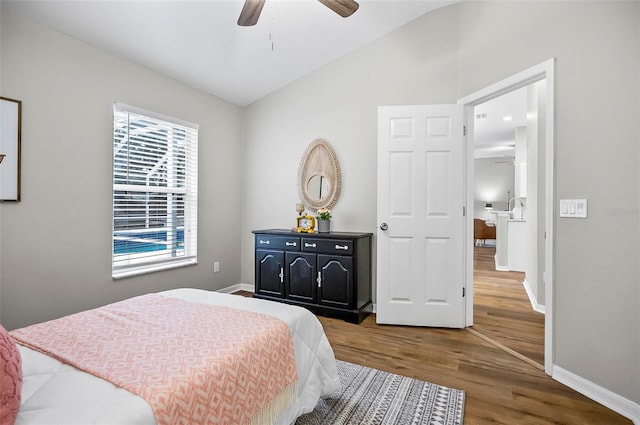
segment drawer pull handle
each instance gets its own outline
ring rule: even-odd
[[[270,243],[270,241],[268,240],[264,241],[266,240],[260,240],[259,243],[261,244],[265,244],[269,245]]]
[[[305,243],[305,247],[314,247],[315,249],[316,245],[315,243],[314,243]]]
[[[297,246],[297,243],[295,242],[286,242],[285,245],[288,246],[295,246],[293,247]]]
[[[335,249],[340,250],[348,250],[348,246],[346,245],[343,246],[339,245],[335,245]]]

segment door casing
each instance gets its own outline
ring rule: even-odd
[[[473,123],[473,111],[475,106],[497,97],[541,80],[546,79],[546,122],[545,145],[546,149],[545,168],[545,268],[543,275],[543,280],[545,284],[545,373],[551,376],[554,361],[553,340],[553,285],[555,276],[554,259],[554,244],[555,178],[554,174],[555,164],[554,160],[555,144],[554,138],[555,132],[554,91],[555,83],[554,79],[555,59],[552,58],[460,99],[456,102],[464,106],[464,118],[466,130],[466,201],[468,206],[474,205]],[[466,326],[473,326],[473,214],[469,213],[466,217],[465,230],[465,280],[467,290],[466,303]]]

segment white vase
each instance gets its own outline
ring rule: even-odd
[[[330,225],[331,221],[329,220],[318,220],[318,233],[329,233],[330,231]]]

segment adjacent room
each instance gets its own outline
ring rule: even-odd
[[[640,1],[304,0],[118,1],[0,0],[0,320],[2,416],[17,424],[245,423],[278,424],[490,424],[640,424]]]

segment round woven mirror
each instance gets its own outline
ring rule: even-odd
[[[335,153],[329,142],[324,139],[316,139],[307,147],[301,159],[298,171],[298,191],[301,200],[308,209],[314,212],[321,208],[332,208],[336,203],[340,194],[341,184],[341,176],[340,167]]]

